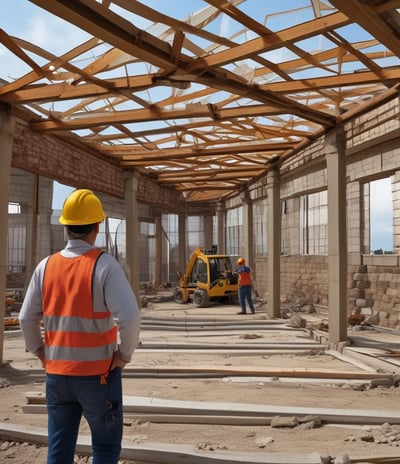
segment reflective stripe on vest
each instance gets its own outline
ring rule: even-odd
[[[239,286],[243,286],[252,285],[251,273],[250,268],[249,268],[246,266],[239,268]]]
[[[104,374],[108,371],[117,342],[117,328],[110,312],[96,312],[93,307],[92,287],[93,275],[97,260],[102,253],[99,249],[93,249],[83,255],[72,258],[63,257],[60,253],[51,256],[47,263],[44,276],[42,298],[43,296],[45,340],[46,372],[51,374],[74,375],[80,376]]]

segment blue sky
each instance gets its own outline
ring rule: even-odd
[[[393,220],[393,213],[391,189],[391,185],[390,178],[386,178],[378,181],[372,182],[370,194],[371,199],[370,203],[371,211],[371,249],[374,250],[380,249],[392,251],[393,247],[393,230],[392,226]]]
[[[74,190],[74,188],[69,186],[64,185],[57,182],[54,182],[54,193],[53,197],[52,208],[55,209],[61,210],[62,209],[65,198]]]

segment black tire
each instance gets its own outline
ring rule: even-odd
[[[174,294],[174,298],[175,302],[179,304],[183,304],[187,302],[186,301],[184,301],[183,291],[182,293],[181,289],[175,289]]]
[[[193,294],[193,301],[196,307],[207,307],[209,304],[209,299],[208,295],[205,291],[201,290],[195,290]]]

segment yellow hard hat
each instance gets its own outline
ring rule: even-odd
[[[61,217],[59,218],[59,222],[64,225],[87,225],[102,222],[106,216],[103,210],[102,204],[98,197],[90,190],[86,189],[78,189],[71,193],[66,199],[64,203]]]
[[[240,265],[244,265],[245,263],[245,259],[241,257],[237,260],[237,264]]]

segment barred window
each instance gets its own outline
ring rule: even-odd
[[[21,214],[21,207],[20,203],[14,202],[9,202],[8,205],[8,214]]]
[[[327,255],[328,224],[327,190],[303,196],[302,195],[300,205],[300,221],[301,249],[301,254],[308,255]]]
[[[263,257],[267,256],[267,200],[263,199],[254,203],[254,239],[255,257]]]
[[[227,211],[226,220],[226,250],[228,254],[235,256],[239,256],[241,253],[241,246],[243,239],[243,207],[232,209]]]
[[[189,216],[187,219],[187,233],[188,241],[187,239],[188,251],[189,251],[188,255],[190,255],[196,247],[205,248],[204,227],[204,216]]]
[[[7,264],[9,272],[21,272],[25,270],[25,266],[26,258],[25,254],[26,242],[26,227],[21,225],[14,226],[10,225],[8,229],[7,252]]]

